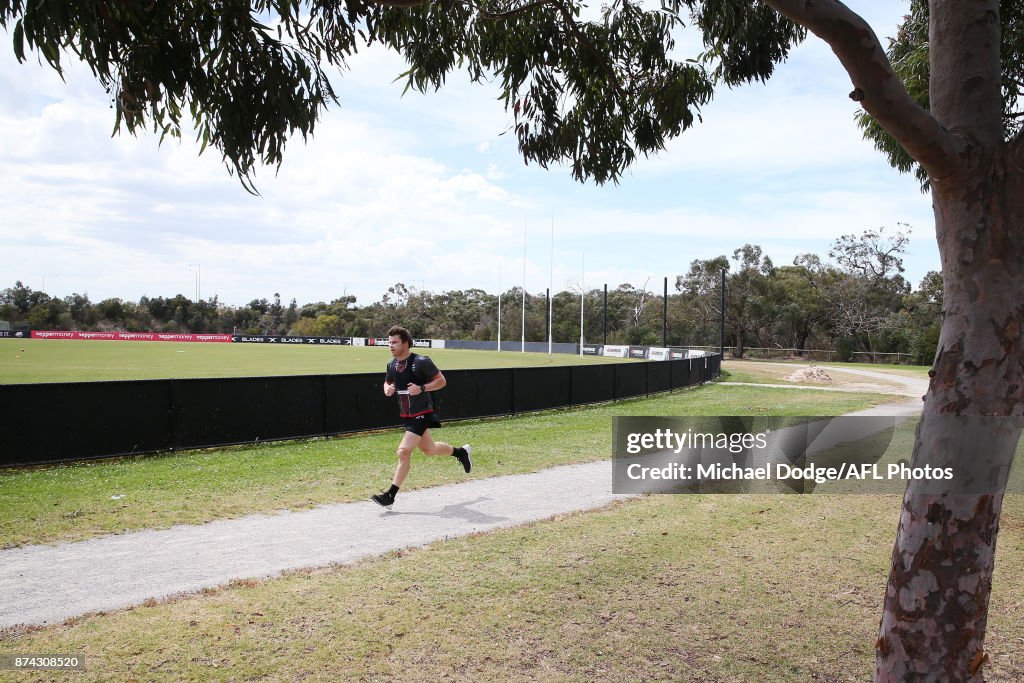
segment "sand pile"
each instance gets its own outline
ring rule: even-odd
[[[783,378],[787,381],[796,382],[806,382],[826,384],[831,384],[833,381],[831,377],[821,369],[815,366],[802,368]]]

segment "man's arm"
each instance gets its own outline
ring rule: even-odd
[[[409,387],[410,395],[414,396],[426,391],[438,391],[446,386],[446,380],[442,372],[438,371],[436,375],[429,381],[421,385],[410,384]]]

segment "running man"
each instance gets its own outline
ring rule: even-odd
[[[390,509],[401,486],[410,469],[412,452],[418,447],[427,456],[454,456],[468,473],[472,470],[471,447],[467,444],[458,448],[443,442],[434,442],[430,429],[442,426],[434,411],[431,393],[446,387],[446,379],[430,358],[412,352],[412,338],[407,329],[394,325],[388,332],[392,360],[388,362],[383,389],[387,397],[398,395],[399,413],[405,424],[405,432],[397,450],[398,463],[391,487],[386,491],[372,496],[372,500],[382,506]]]

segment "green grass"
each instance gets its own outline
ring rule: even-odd
[[[82,340],[0,339],[0,384],[142,379],[337,374],[383,372],[390,355],[388,348],[304,345],[296,346],[269,346],[264,344],[104,341]],[[423,349],[443,370],[620,362],[633,362],[621,359],[563,354],[504,352],[446,349]]]
[[[572,682],[610,681],[783,682],[871,680],[881,604],[900,502],[895,496],[842,496],[667,495],[646,497],[595,511],[391,553],[350,566],[296,572],[277,580],[237,582],[230,587],[105,615],[94,615],[0,641],[0,652],[83,653],[87,671],[74,674],[74,681],[433,681],[454,680]],[[1014,496],[1005,502],[986,644],[988,682],[1019,681],[1024,674],[1020,639],[1024,629],[1024,580],[1017,568],[1024,562],[1024,497]]]
[[[383,433],[188,452],[17,470],[0,471],[0,547],[77,540],[129,530],[163,527],[283,509],[300,509],[328,503],[365,499],[369,494],[387,485],[393,471],[399,431]],[[596,407],[450,424],[435,433],[436,439],[475,445],[473,478],[534,471],[548,466],[610,458],[612,417],[618,415],[805,415],[840,414],[891,400],[879,395],[830,393],[825,401],[821,394],[750,387],[711,386]],[[406,490],[463,480],[465,476],[445,460],[416,455]]]

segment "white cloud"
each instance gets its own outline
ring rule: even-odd
[[[550,282],[550,225],[556,223],[554,287],[579,280],[580,252],[587,250],[587,285],[653,282],[686,270],[691,260],[729,252],[746,242],[759,243],[778,264],[805,250],[823,254],[836,236],[902,220],[916,225],[912,245],[920,273],[939,266],[931,240],[928,198],[919,194],[912,178],[899,178],[865,142],[852,122],[847,80],[824,45],[809,41],[768,85],[723,91],[705,113],[705,121],[673,143],[665,154],[639,162],[618,187],[573,184],[566,169],[525,167],[506,131],[511,123],[493,85],[472,85],[455,76],[441,94],[401,93],[403,84],[391,82],[404,69],[400,58],[379,49],[363,50],[350,61],[351,70],[332,76],[342,104],[325,115],[309,145],[293,139],[280,169],[262,168],[255,177],[261,197],[248,195],[211,148],[201,158],[192,138],[158,145],[152,134],[110,136],[114,118],[107,96],[83,66],[69,62],[66,85],[45,67],[17,64],[9,52],[0,49],[0,194],[1,288],[19,279],[39,288],[43,274],[53,295],[88,291],[93,298],[192,295],[194,278],[187,264],[202,263],[203,293],[237,305],[278,292],[287,300],[330,300],[347,291],[369,304],[397,281],[429,289],[497,288],[499,268],[504,288],[522,283],[523,224],[527,225],[527,288],[541,292]]]

